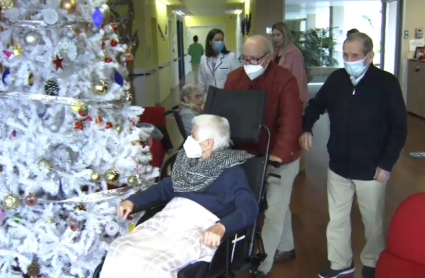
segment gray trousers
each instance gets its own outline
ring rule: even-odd
[[[282,176],[281,178],[269,177],[267,183],[267,195],[266,195],[268,206],[267,210],[265,212],[265,219],[262,231],[262,237],[267,257],[264,262],[260,265],[259,270],[267,274],[272,268],[276,251],[290,251],[294,249],[294,243],[292,229],[292,220],[289,205],[294,181],[299,171],[300,159],[297,160],[272,171],[272,173]]]

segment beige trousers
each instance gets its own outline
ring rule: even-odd
[[[267,257],[264,262],[260,265],[259,270],[267,274],[272,268],[276,251],[290,251],[294,249],[294,243],[292,229],[292,221],[290,208],[289,208],[294,180],[299,171],[300,159],[299,159],[289,164],[281,166],[281,167],[272,171],[272,173],[282,176],[280,179],[270,176],[267,182],[267,192],[266,196],[268,206],[265,212],[265,218],[262,233],[262,237]]]
[[[197,63],[193,63],[191,64],[192,66],[192,72],[194,80],[194,84],[198,84],[198,77],[199,65],[201,64]]]
[[[351,221],[350,217],[354,194],[356,193],[357,199],[365,229],[366,244],[363,249],[360,258],[364,266],[375,267],[379,256],[385,247],[385,243],[383,233],[383,224],[385,213],[385,199],[386,183],[378,182],[373,180],[369,181],[351,180],[342,177],[328,169],[328,201],[330,220],[327,229],[328,258],[331,263],[331,268],[337,270],[345,268],[351,265],[353,257],[351,243]]]

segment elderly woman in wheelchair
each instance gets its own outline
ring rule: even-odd
[[[102,269],[101,278],[132,277],[163,278],[176,278],[179,270],[196,261],[211,261],[213,256],[225,233],[234,233],[251,225],[256,221],[259,211],[258,204],[249,186],[247,178],[241,164],[253,156],[243,151],[229,149],[230,133],[229,123],[225,118],[211,115],[201,115],[194,118],[192,133],[188,138],[178,155],[171,176],[142,192],[132,195],[119,206],[118,215],[125,218],[133,211],[141,211],[162,203],[168,203],[163,210],[150,219],[137,226],[132,232],[117,239],[111,245]]]

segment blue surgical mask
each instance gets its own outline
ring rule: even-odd
[[[365,64],[366,57],[363,59],[358,61],[350,62],[344,61],[344,65],[346,70],[349,75],[354,77],[356,78],[363,74],[365,71],[367,67]]]
[[[224,46],[224,42],[222,41],[213,41],[213,48],[217,53],[221,53],[222,49],[223,51]]]

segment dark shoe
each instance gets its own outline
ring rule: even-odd
[[[370,267],[366,266],[363,266],[362,273],[362,277],[365,278],[375,278],[375,268]]]
[[[336,278],[341,277],[346,275],[350,275],[354,273],[355,272],[354,263],[351,263],[353,264],[349,267],[344,269],[338,270],[334,270],[329,267],[323,270],[319,273],[319,277],[322,278]]]
[[[277,251],[274,258],[274,263],[278,264],[282,263],[287,262],[295,258],[295,250],[290,250],[292,251],[281,252],[283,251]]]

